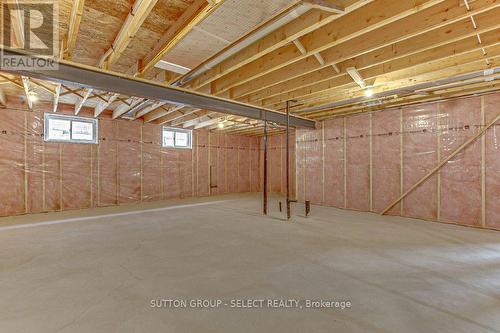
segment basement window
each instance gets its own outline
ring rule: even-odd
[[[87,144],[98,144],[98,123],[97,119],[63,115],[47,113],[45,113],[44,122],[44,137],[46,142],[82,143]]]
[[[162,136],[162,146],[168,148],[192,149],[192,130],[178,129],[180,128],[163,127]]]

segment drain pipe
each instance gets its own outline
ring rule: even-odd
[[[267,192],[267,162],[268,146],[267,125],[267,120],[264,120],[264,165],[263,186],[263,212],[266,216],[268,212],[267,207],[268,203]]]
[[[290,200],[290,103],[297,103],[297,100],[288,100],[286,103],[286,200],[287,220],[290,220],[291,216],[291,202],[297,202]]]

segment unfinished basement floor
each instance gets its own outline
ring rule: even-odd
[[[245,194],[120,207],[0,219],[0,332],[335,332],[500,332],[500,232],[481,230],[457,226],[314,206],[310,218],[300,217],[302,206],[296,206],[292,224],[260,215],[260,195]],[[275,309],[267,307],[248,309],[222,307],[206,309],[151,307],[151,300],[189,300],[202,299],[223,301],[252,299],[301,300],[340,300],[351,302],[351,307],[343,310],[334,308],[312,309],[303,308]],[[277,209],[277,197],[271,201],[272,208]]]

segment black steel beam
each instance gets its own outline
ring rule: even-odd
[[[32,68],[28,69],[16,68],[0,68],[2,71],[34,78],[79,86],[109,92],[178,104],[182,104],[187,106],[260,120],[265,120],[286,126],[286,115],[272,110],[201,93],[177,87],[167,86],[151,81],[132,77],[113,72],[60,60],[54,60],[57,69],[43,69]],[[290,126],[314,128],[315,122],[306,118],[290,116]],[[1,47],[4,56],[27,56],[31,62],[42,58],[13,49]]]

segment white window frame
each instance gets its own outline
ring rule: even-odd
[[[48,142],[67,143],[93,144],[98,144],[98,121],[97,119],[81,117],[50,113],[44,113],[44,141]],[[70,128],[69,139],[56,139],[50,138],[49,127],[50,129],[49,122],[52,120],[63,120],[70,121]],[[93,136],[92,140],[73,139],[73,122],[87,123],[92,125],[93,131]]]
[[[184,149],[192,149],[193,137],[193,131],[188,129],[184,129],[172,127],[168,127],[164,126],[163,125],[161,135],[162,146],[163,148]],[[175,133],[180,133],[184,133],[188,135],[188,146],[180,146],[176,145],[175,138]],[[165,145],[164,140],[164,136],[166,131],[174,133],[174,145]]]

